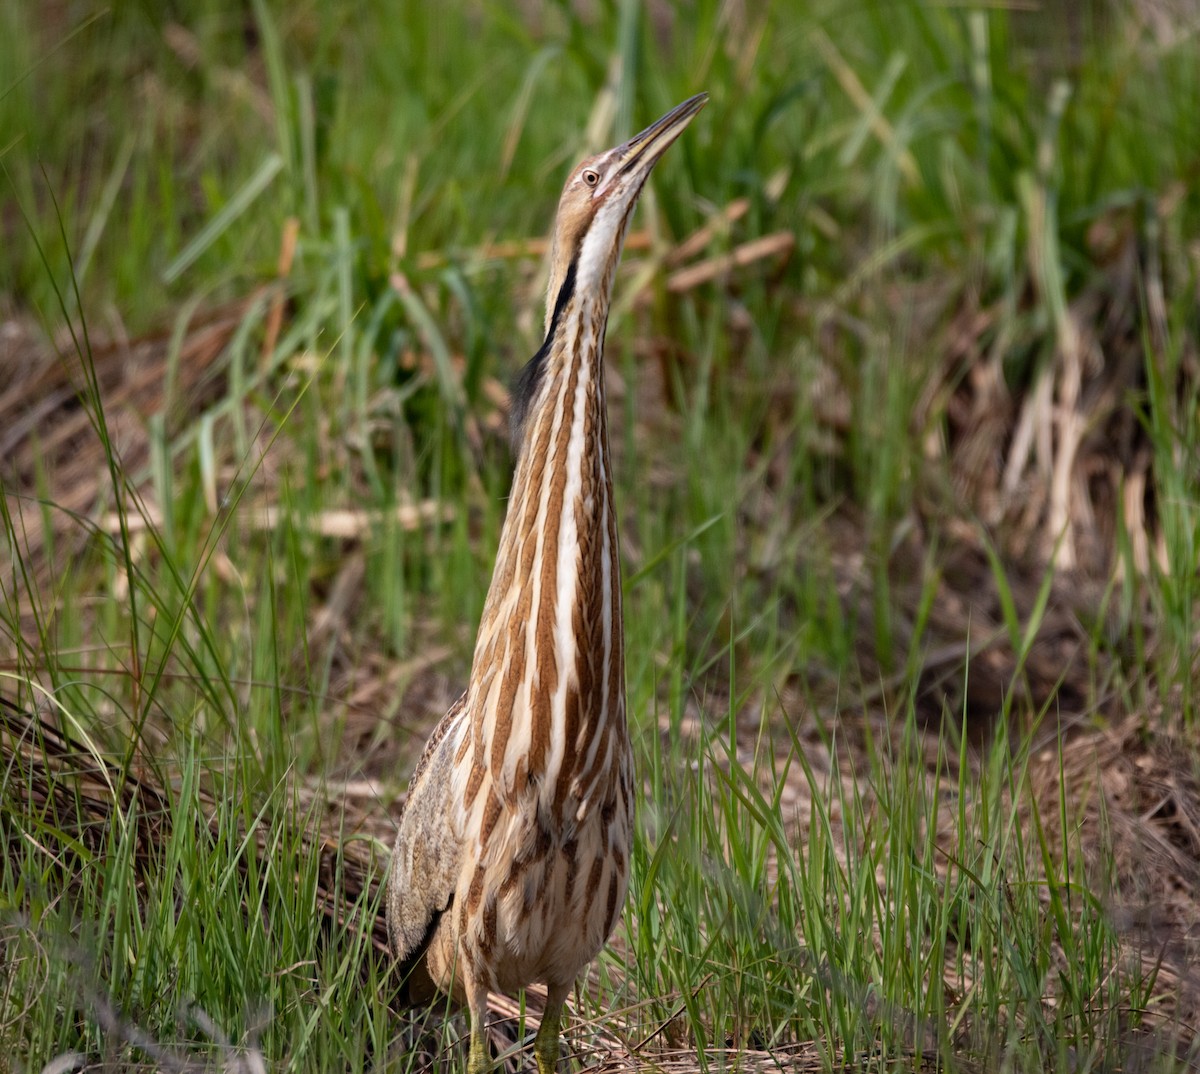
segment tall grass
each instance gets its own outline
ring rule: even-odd
[[[68,519],[57,505],[62,452],[4,470],[0,690],[88,744],[115,807],[102,823],[89,813],[91,783],[62,776],[59,808],[41,808],[10,737],[3,783],[0,1034],[15,1069],[36,1070],[58,1057],[220,1065],[239,1052],[283,1070],[404,1068],[457,1056],[453,1025],[411,1026],[389,1009],[384,966],[370,955],[371,890],[334,927],[314,908],[349,868],[312,851],[332,815],[346,844],[386,852],[389,812],[429,722],[463,681],[503,514],[509,467],[495,391],[538,344],[539,259],[505,256],[487,244],[544,235],[568,163],[703,87],[713,103],[656,173],[635,225],[650,237],[619,282],[608,345],[625,561],[629,707],[644,790],[625,925],[578,1006],[577,1043],[644,1061],[677,1047],[703,1068],[768,1053],[828,1070],[924,1062],[945,1069],[1108,1070],[1151,1052],[1148,1069],[1186,1069],[1194,1036],[1156,1008],[1187,1004],[1127,942],[1106,899],[1121,883],[1107,830],[1096,844],[1059,725],[1124,708],[1190,724],[1196,704],[1197,511],[1195,173],[1200,134],[1194,37],[1160,44],[1135,8],[1117,7],[1063,54],[1040,45],[1049,15],[904,2],[744,9],[724,4],[557,6],[515,13],[493,6],[231,5],[205,0],[182,12],[128,4],[78,24],[9,6],[0,19],[0,155],[6,192],[0,309],[58,339],[92,424],[94,511]],[[1132,363],[1110,401],[1077,408],[1096,441],[1116,410],[1134,415],[1129,452],[1099,460],[1149,459],[1145,495],[1113,508],[1108,551],[1080,571],[1111,582],[1077,636],[1084,686],[1065,665],[1041,688],[1033,664],[1065,599],[1054,559],[1067,541],[1048,510],[1026,519],[1055,457],[1032,456],[1019,494],[994,507],[1021,406],[1047,388],[1062,415],[1071,335],[1083,324],[1104,367]],[[133,432],[100,376],[97,343],[168,324],[160,403]],[[713,258],[769,232],[794,235],[791,258],[741,266],[682,293],[668,285],[671,249],[738,197],[749,206],[698,255]],[[194,399],[175,390],[194,311],[232,298],[245,308]],[[984,383],[1012,412],[976,467],[969,409]],[[989,629],[1012,656],[995,691],[980,693],[978,647]],[[162,788],[161,804],[121,797],[116,784],[132,773]],[[335,512],[366,520],[351,538],[336,536]],[[959,584],[964,547],[977,582]]]

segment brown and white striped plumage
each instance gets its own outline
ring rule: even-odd
[[[621,911],[627,887],[634,803],[632,761],[626,723],[620,569],[604,396],[603,347],[612,284],[630,219],[649,170],[707,99],[699,94],[623,145],[581,163],[566,181],[555,223],[544,344],[517,379],[512,418],[517,463],[493,576],[477,637],[468,689],[435,729],[413,776],[388,879],[387,910],[392,941],[414,1001],[444,990],[470,1006],[472,1024],[471,1071],[487,1066],[483,1031],[488,990],[511,992],[537,980],[546,982],[549,1002],[535,1048],[540,1070],[552,1069],[557,1055],[559,1013],[569,987],[609,936]]]

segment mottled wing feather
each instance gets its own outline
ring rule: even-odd
[[[455,736],[449,732],[465,716],[465,693],[450,709],[432,733],[413,775],[401,818],[388,879],[387,914],[391,942],[403,975],[423,956],[442,915],[452,900],[460,869],[462,847],[453,824],[453,812],[450,800]]]

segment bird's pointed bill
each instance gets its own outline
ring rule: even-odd
[[[621,164],[620,173],[626,173],[634,169],[649,169],[676,139],[708,101],[708,94],[702,92],[684,101],[620,147]]]

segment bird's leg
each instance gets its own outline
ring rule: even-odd
[[[471,1026],[470,1033],[470,1048],[468,1060],[468,1074],[488,1074],[492,1066],[492,1059],[487,1037],[488,1005],[488,991],[485,985],[474,979],[469,979],[469,986],[467,992]]]
[[[488,1074],[491,1068],[491,1057],[486,1032],[486,1026],[472,1014],[471,1023],[470,1046],[467,1069],[469,1074]]]
[[[534,1051],[539,1074],[552,1074],[556,1071],[560,1048],[560,1029],[561,1013],[565,999],[571,987],[570,983],[562,984],[547,984],[547,998],[542,1020],[534,1041]]]

